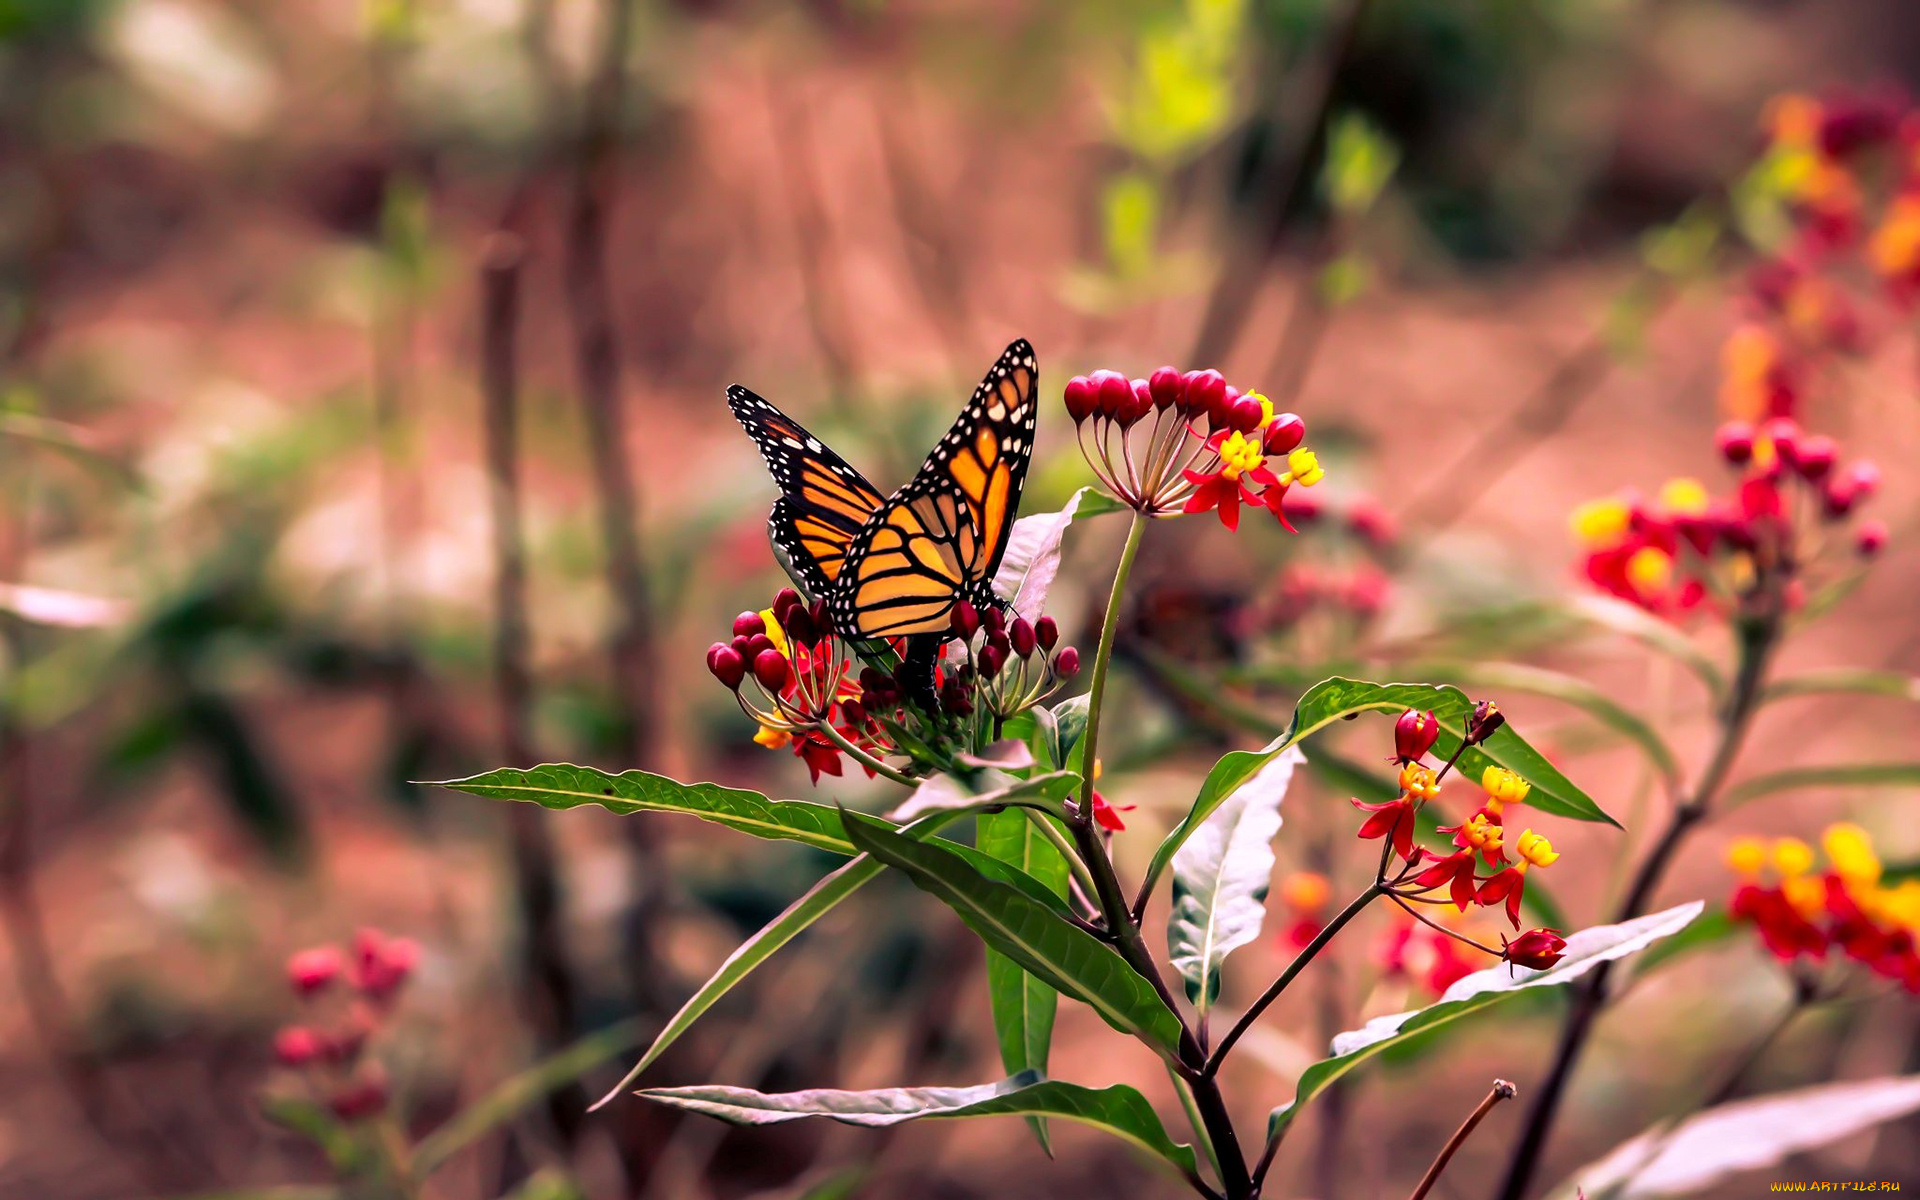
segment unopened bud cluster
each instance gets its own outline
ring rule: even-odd
[[[956,604],[951,615],[952,641],[938,691],[942,711],[963,720],[985,717],[1000,723],[1050,697],[1080,670],[1080,656],[1073,646],[1061,646],[1057,623],[1049,615],[1032,622],[1021,616],[1008,617],[999,607],[989,607],[983,612],[964,599]]]
[[[302,950],[289,958],[284,971],[289,985],[307,1011],[303,1021],[280,1029],[274,1039],[274,1053],[279,1064],[298,1071],[330,1111],[343,1121],[356,1121],[380,1114],[388,1105],[390,1092],[386,1070],[366,1053],[370,1042],[387,1026],[399,994],[418,964],[419,946],[410,939],[388,937],[377,929],[360,929],[349,952],[331,945]]]
[[[1069,380],[1063,397],[1083,454],[1106,489],[1123,503],[1150,517],[1215,510],[1228,528],[1237,528],[1241,503],[1266,507],[1286,528],[1293,529],[1282,502],[1292,485],[1312,486],[1325,475],[1313,452],[1302,445],[1306,426],[1296,414],[1275,412],[1271,403],[1256,393],[1241,394],[1216,370],[1181,371],[1163,366],[1144,379],[1130,379],[1117,371],[1101,370]],[[1270,457],[1283,460],[1279,472],[1267,465]]]

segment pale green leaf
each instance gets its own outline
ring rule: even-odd
[[[989,948],[986,961],[991,1009],[1003,1065],[1010,1075],[1033,1069],[1044,1075],[1049,1065],[1050,1049],[1059,993],[1001,952]],[[1011,810],[982,814],[977,821],[977,847],[983,854],[1013,866],[1064,898],[1070,870],[1064,856],[1034,823],[1049,817]],[[1051,1145],[1044,1117],[1027,1118],[1043,1150],[1051,1156]]]

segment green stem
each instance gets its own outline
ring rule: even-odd
[[[855,745],[828,721],[822,720],[815,726],[838,746],[842,751],[859,763],[890,781],[912,788],[918,788],[920,781],[893,768]]]
[[[1372,901],[1385,892],[1384,885],[1377,882],[1368,887],[1331,921],[1289,964],[1281,974],[1241,1017],[1219,1044],[1205,1064],[1203,1073],[1209,1078],[1217,1073],[1226,1056],[1237,1041],[1254,1022],[1286,989],[1312,959],[1355,917]]]
[[[1093,791],[1098,760],[1097,753],[1106,683],[1124,590],[1143,539],[1146,519],[1134,510],[1110,592],[1093,664],[1089,693],[1088,720],[1083,739],[1082,771],[1083,779],[1080,801],[1081,819],[1091,821]]]
[[[1089,897],[1097,895],[1097,889],[1089,870],[1072,844],[1055,824],[1040,810],[1022,806],[1021,811],[1054,846],[1064,859],[1076,881]]]
[[[1195,1134],[1204,1155],[1214,1171],[1215,1179],[1223,1176],[1219,1157],[1203,1118],[1197,1106],[1192,1089],[1187,1082],[1171,1064],[1165,1064],[1168,1076],[1173,1085],[1191,1127]]]

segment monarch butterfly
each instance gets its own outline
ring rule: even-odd
[[[912,480],[885,497],[860,472],[767,400],[736,384],[727,390],[729,408],[758,446],[782,494],[769,515],[769,535],[811,594],[826,601],[842,636],[865,640],[907,639],[907,661],[930,680],[933,659],[948,630],[951,610],[962,598],[982,608],[995,603],[991,582],[1005,551],[1030,460],[1037,413],[1037,365],[1032,345],[1022,338],[1007,347]]]

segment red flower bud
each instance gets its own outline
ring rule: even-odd
[[[1394,735],[1395,739],[1396,756],[1403,761],[1411,762],[1419,759],[1429,752],[1437,739],[1439,732],[1438,720],[1431,711],[1423,713],[1409,708],[1402,713],[1396,722]]]
[[[1876,464],[1865,460],[1854,463],[1842,476],[1852,485],[1856,501],[1864,500],[1872,495],[1878,490],[1881,480],[1881,473]]]
[[[1555,929],[1535,929],[1526,932],[1509,942],[1504,941],[1503,956],[1510,964],[1541,970],[1551,967],[1564,957],[1566,941]]]
[[[377,929],[363,928],[355,936],[355,950],[357,974],[356,982],[361,991],[371,998],[383,1000],[391,996],[410,976],[419,958],[419,944],[408,938],[389,938]]]
[[[1059,635],[1057,623],[1051,616],[1042,616],[1035,624],[1034,628],[1035,638],[1039,647],[1042,651],[1051,652],[1057,643]]]
[[[970,640],[980,627],[980,614],[972,603],[964,599],[958,601],[951,610],[949,624],[951,630],[963,640]]]
[[[1076,675],[1080,668],[1080,657],[1076,648],[1068,646],[1061,649],[1053,659],[1054,670],[1061,679],[1069,679]]]
[[[949,678],[942,685],[939,695],[941,707],[946,711],[956,716],[964,717],[971,714],[974,707],[971,701],[970,690],[957,678]]]
[[[783,587],[776,594],[770,607],[777,619],[782,618],[784,610],[792,605],[802,603],[802,599],[798,592],[792,587]]]
[[[1737,466],[1744,465],[1752,459],[1756,434],[1752,425],[1743,421],[1729,421],[1719,427],[1715,435],[1716,449],[1726,461]]]
[[[359,1079],[346,1085],[328,1098],[328,1106],[340,1120],[351,1122],[374,1116],[385,1109],[388,1101],[388,1090],[384,1078],[370,1071]]]
[[[1007,652],[1000,643],[994,642],[983,647],[979,655],[978,668],[982,678],[990,680],[996,677],[1006,662]]]
[[[857,700],[846,700],[841,702],[841,713],[843,721],[848,725],[856,729],[864,727],[868,722],[868,716],[863,706]]]
[[[791,676],[788,660],[777,651],[769,648],[760,652],[753,660],[753,674],[761,685],[771,691],[777,691],[785,686]]]
[[[1860,494],[1848,475],[1843,474],[1827,480],[1821,491],[1822,510],[1828,518],[1837,520],[1849,514],[1859,501]]]
[[[310,1063],[320,1056],[323,1048],[322,1038],[312,1029],[302,1026],[292,1026],[282,1029],[274,1036],[273,1047],[275,1057],[283,1066],[300,1067]]]
[[[1874,558],[1883,551],[1889,539],[1889,529],[1883,521],[1872,520],[1861,523],[1856,532],[1855,547],[1858,554],[1864,558]]]
[[[1005,616],[1001,609],[990,606],[981,615],[981,625],[991,634],[998,634],[1004,631],[1005,625]]]
[[[1063,397],[1066,409],[1076,425],[1083,423],[1094,411],[1098,403],[1098,387],[1086,376],[1075,376],[1066,383]]]
[[[1172,406],[1181,403],[1185,396],[1185,380],[1181,373],[1171,366],[1163,366],[1152,373],[1148,380],[1152,401],[1156,408],[1163,411]]]
[[[1806,480],[1817,482],[1827,477],[1832,471],[1838,458],[1838,446],[1833,438],[1823,435],[1805,437],[1798,443],[1796,468]]]
[[[338,978],[345,968],[345,961],[340,951],[331,945],[301,951],[291,956],[286,963],[286,975],[295,992],[303,997],[310,996],[324,990]]]
[[[809,615],[818,637],[823,638],[833,635],[834,627],[828,603],[825,599],[815,600],[809,610]]]
[[[819,640],[819,634],[814,624],[810,611],[802,605],[794,605],[788,611],[783,621],[784,627],[791,642],[798,646],[811,646]]]
[[[1781,462],[1789,468],[1797,468],[1800,449],[1800,430],[1796,422],[1789,418],[1777,417],[1766,422],[1760,429],[1760,434],[1773,443]]]
[[[746,659],[731,646],[716,642],[707,653],[707,665],[710,672],[725,686],[731,690],[736,690],[743,682],[746,671]]]
[[[1112,370],[1099,370],[1089,376],[1089,381],[1097,388],[1099,412],[1109,419],[1117,419],[1133,405],[1133,391],[1131,383],[1124,375]]]
[[[774,648],[771,639],[762,634],[748,638],[745,645],[739,648],[743,657],[750,663],[762,653]]]
[[[1249,396],[1237,396],[1227,412],[1227,424],[1233,429],[1243,433],[1250,433],[1259,427],[1263,412],[1260,403]]]
[[[1037,646],[1037,637],[1033,626],[1024,618],[1016,618],[1012,623],[1009,630],[1011,648],[1018,657],[1025,659],[1031,656]]]
[[[732,626],[734,636],[750,636],[765,633],[765,624],[763,619],[757,612],[747,611],[737,615]]]
[[[1224,378],[1216,369],[1188,372],[1184,379],[1183,411],[1192,419],[1204,415],[1213,420],[1222,406],[1227,388]]]
[[[1277,414],[1265,431],[1263,451],[1270,455],[1284,455],[1298,447],[1304,438],[1305,430],[1304,422],[1298,415],[1291,413]]]

